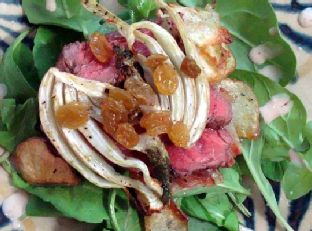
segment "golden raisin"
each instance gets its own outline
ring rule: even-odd
[[[98,32],[94,32],[90,37],[89,44],[91,50],[93,54],[96,58],[99,61],[103,63],[110,61],[114,54],[113,50],[111,46],[108,42],[105,36],[105,35],[102,34]]]
[[[163,64],[168,58],[167,56],[160,54],[153,54],[155,55],[151,55],[146,59],[145,64],[152,70],[156,69],[159,65]]]
[[[188,144],[189,138],[189,132],[187,127],[184,123],[180,122],[177,122],[171,126],[168,133],[169,139],[178,147],[186,148]]]
[[[161,134],[167,133],[172,124],[170,116],[170,113],[166,111],[161,111],[163,112],[151,112],[143,115],[143,116],[140,121],[140,125],[141,127],[146,129],[146,133],[151,136],[157,136]]]
[[[115,133],[118,124],[127,122],[128,120],[128,113],[124,105],[120,102],[113,99],[109,97],[108,97],[103,100],[103,101],[101,105],[101,109],[103,122],[103,127],[105,131],[109,134],[113,136]]]
[[[155,105],[156,101],[156,95],[150,85],[140,80],[133,78],[128,78],[125,82],[124,86],[127,91],[136,98],[139,104],[142,105],[148,105],[150,106]]]
[[[154,83],[159,93],[163,94],[164,95],[173,95],[176,90],[178,86],[178,79],[177,74],[173,66],[165,63],[163,63],[157,67],[153,73],[153,77]]]
[[[200,67],[196,64],[195,60],[187,57],[185,57],[182,63],[180,68],[183,73],[187,75],[187,76],[192,78],[196,78],[200,75],[201,71]]]
[[[90,112],[89,109],[90,109],[89,105],[79,102],[73,102],[61,106],[57,109],[56,114],[55,113],[57,123],[61,126],[67,128],[72,129],[76,129],[82,126],[88,121]]]
[[[138,106],[137,103],[136,99],[128,92],[122,89],[116,88],[109,90],[109,97],[121,102],[125,107],[128,111],[132,111],[133,110]]]
[[[115,133],[115,138],[118,143],[129,149],[135,146],[139,143],[139,136],[136,132],[132,125],[128,123],[122,123],[124,124],[119,124]]]

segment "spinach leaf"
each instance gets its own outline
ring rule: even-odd
[[[232,231],[237,231],[239,228],[239,222],[237,216],[233,210],[233,206],[228,198],[225,194],[212,194],[214,195],[207,194],[198,195],[184,198],[183,198],[181,202],[181,209],[188,215],[199,219],[205,221],[211,222],[215,224],[220,227],[224,227]]]
[[[287,198],[292,200],[297,199],[303,196],[312,190],[312,171],[307,168],[303,165],[296,165],[290,162],[282,180],[282,186]]]
[[[294,230],[289,226],[287,222],[280,212],[273,190],[270,184],[264,175],[261,166],[261,156],[264,143],[264,139],[260,136],[258,139],[253,141],[245,140],[242,145],[243,155],[250,171],[252,176],[265,199],[267,203],[274,213],[280,222],[288,231]]]
[[[64,45],[74,41],[81,40],[81,35],[75,31],[69,30],[53,27],[38,27],[36,35],[34,41],[33,53],[35,65],[38,71],[39,77],[42,78],[49,68],[55,65],[57,60]]]
[[[77,220],[89,223],[100,223],[104,220],[109,220],[108,212],[104,205],[105,197],[108,193],[104,190],[88,182],[83,182],[79,185],[73,187],[59,186],[34,186],[27,183],[11,168],[10,170],[11,175],[14,186],[23,189],[28,192],[38,197],[44,201],[49,203],[52,205],[65,216],[73,218]],[[7,165],[6,169],[10,168]]]
[[[30,23],[42,25],[50,25],[57,26],[81,32],[85,35],[88,35],[96,31],[106,33],[112,30],[115,30],[114,27],[104,23],[102,19],[94,15],[86,10],[82,5],[79,0],[56,0],[57,7],[55,12],[48,11],[46,8],[46,2],[41,0],[22,0],[22,6],[28,19]]]
[[[55,207],[50,203],[44,201],[38,197],[34,195],[31,195],[27,205],[26,208],[26,215],[29,216],[51,217],[55,217],[64,216],[62,213],[55,209]]]
[[[268,0],[256,0],[252,1],[246,0],[237,0],[233,1],[223,0],[217,0],[216,9],[220,15],[222,24],[230,31],[234,38],[234,41],[231,47],[237,62],[237,68],[252,71],[257,71],[265,65],[273,65],[280,69],[282,71],[282,75],[279,81],[281,85],[285,86],[294,78],[296,69],[296,58],[290,46],[281,36],[279,31],[276,17],[273,9]],[[269,44],[275,48],[280,49],[281,52],[275,57],[266,61],[264,65],[257,65],[251,62],[249,58],[249,52],[254,47],[264,43]],[[206,0],[179,0],[180,3],[187,6],[194,6],[203,7],[212,1]],[[272,30],[277,32],[274,34],[269,34]]]
[[[289,149],[293,149],[297,151],[303,151],[305,148],[303,144],[304,142],[303,132],[306,125],[306,111],[302,103],[297,96],[291,93],[286,89],[282,87],[277,83],[259,74],[247,71],[237,70],[231,76],[231,77],[242,81],[248,84],[254,91],[259,102],[259,106],[263,106],[265,104],[270,100],[272,96],[279,94],[288,94],[293,103],[293,107],[287,115],[280,117],[268,124],[262,122],[261,127],[261,131],[268,131],[264,133],[265,139],[267,136],[266,142],[270,142],[274,136],[279,142],[281,141],[289,147]]]
[[[109,212],[111,225],[115,231],[138,231],[143,230],[140,218],[138,213],[136,209],[131,205],[129,200],[126,194],[123,190],[119,189],[114,189],[110,191],[108,202]]]
[[[33,58],[31,52],[22,42],[28,33],[27,31],[20,34],[19,36],[10,47],[9,47],[4,55],[0,64],[0,83],[6,84],[7,90],[7,98],[13,98],[20,102],[22,102],[31,97],[36,97],[37,93],[36,90],[39,84],[39,80],[36,73],[34,69]]]
[[[21,142],[25,139],[38,134],[36,126],[38,121],[38,109],[37,100],[33,98],[29,98],[24,104],[16,104],[16,101],[13,99],[4,99],[0,101],[0,122],[1,126],[0,133],[0,145],[6,149],[11,152],[14,151],[15,147]]]

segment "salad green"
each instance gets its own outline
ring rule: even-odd
[[[288,199],[292,200],[300,197],[312,190],[312,122],[307,123],[306,109],[298,98],[284,88],[294,77],[296,64],[295,56],[290,47],[281,37],[279,33],[272,35],[268,32],[273,28],[278,32],[276,17],[267,0],[257,0],[252,2],[247,0],[238,0],[234,1],[218,0],[216,8],[220,15],[222,23],[234,35],[234,42],[231,47],[237,60],[237,70],[230,76],[248,84],[254,91],[261,106],[268,102],[272,96],[282,93],[289,95],[294,104],[289,114],[279,118],[268,124],[261,121],[261,136],[255,141],[244,140],[242,145],[244,162],[239,161],[234,167],[220,170],[224,180],[212,187],[197,188],[180,192],[175,195],[175,201],[189,217],[189,230],[217,230],[221,227],[233,231],[238,231],[239,221],[235,209],[246,210],[242,204],[250,192],[241,184],[243,175],[252,176],[269,205],[275,214],[288,230],[292,230],[280,213],[272,188],[267,178],[280,182]],[[80,0],[57,0],[57,11],[52,13],[46,11],[45,1],[37,0],[23,0],[23,7],[30,22],[38,26],[34,40],[34,46],[32,50],[22,43],[29,31],[22,33],[6,52],[0,65],[0,82],[7,86],[8,93],[5,99],[0,102],[0,145],[12,153],[17,144],[29,137],[40,134],[37,101],[36,97],[40,80],[48,69],[54,65],[63,46],[68,43],[82,39],[95,31],[110,32],[115,28],[87,11],[80,4]],[[101,189],[87,182],[74,187],[51,186],[47,187],[30,185],[24,181],[10,165],[8,161],[4,161],[3,166],[11,173],[14,185],[32,194],[27,207],[27,215],[65,216],[86,222],[99,224],[98,230],[134,231],[142,230],[142,220],[132,204],[122,190]],[[280,47],[283,52],[265,64],[276,65],[283,73],[278,83],[256,73],[263,65],[258,66],[251,62],[248,55],[251,48],[265,41]],[[153,0],[118,0],[127,9],[121,14],[131,22],[155,16],[156,5]],[[205,0],[179,0],[180,5],[202,7],[211,1]],[[301,161],[299,164],[291,161],[288,153],[290,149],[294,150]],[[247,165],[248,171],[244,170],[243,165]]]

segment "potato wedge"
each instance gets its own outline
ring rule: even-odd
[[[77,185],[80,181],[80,179],[75,172],[62,158],[55,156],[49,148],[46,139],[37,137],[33,137],[28,139],[22,143],[18,145],[17,149],[13,160],[17,169],[28,183],[38,185],[56,184],[57,185]]]
[[[225,79],[221,81],[221,82],[217,84],[217,88],[229,95],[231,100],[232,100],[233,118],[232,120],[237,133],[239,137],[244,138],[251,139],[255,139],[259,134],[259,107],[257,99],[251,88],[246,84],[240,81],[236,80],[229,79]]]

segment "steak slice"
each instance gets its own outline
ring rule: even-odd
[[[81,77],[92,80],[114,84],[118,84],[120,82],[125,79],[119,77],[117,71],[115,64],[115,58],[112,58],[109,62],[104,64],[98,61],[92,53],[90,48],[87,42],[76,42],[65,45],[57,62],[56,67],[62,71],[74,74]]]
[[[201,137],[191,148],[187,149],[180,148],[173,145],[167,145],[166,147],[169,153],[171,167],[172,167],[176,174],[181,175],[191,175],[193,172],[209,168],[227,167],[232,165],[234,163],[234,159],[232,153],[232,149],[233,141],[231,137],[227,131],[223,129],[217,130],[205,129]]]
[[[232,119],[232,106],[230,100],[226,97],[226,93],[220,92],[220,91],[213,88],[211,88],[210,93],[210,106],[209,115],[207,123],[207,127],[214,129],[218,129],[224,127],[230,123]]]
[[[118,72],[118,67],[116,57],[114,57],[107,63],[103,63],[99,62],[93,54],[87,42],[80,42],[78,41],[64,46],[59,58],[55,66],[62,71],[74,74],[80,77],[88,79],[112,84],[117,86],[120,82],[124,81],[126,76],[123,75]],[[113,32],[105,36],[112,47],[117,47],[120,49],[126,50],[128,49],[126,40],[119,32]],[[133,52],[147,56],[151,55],[148,49],[143,43],[136,41],[133,48]],[[146,31],[142,31],[149,35],[151,34]]]

